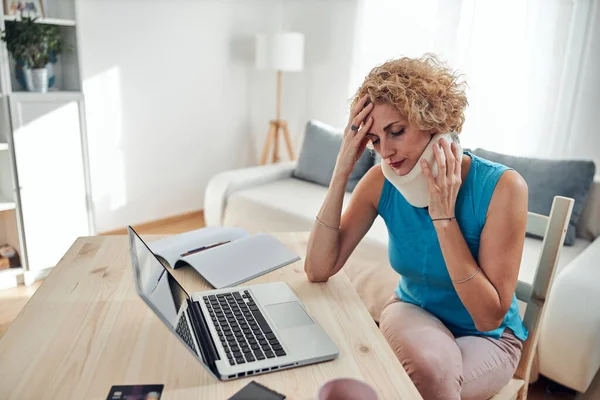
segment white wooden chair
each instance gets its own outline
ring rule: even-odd
[[[549,216],[528,212],[527,232],[544,238],[543,243],[534,279],[532,285],[521,281],[517,283],[516,294],[518,299],[527,303],[524,319],[524,324],[530,333],[524,344],[519,364],[513,378],[499,393],[492,397],[492,400],[526,399],[539,336],[539,330],[540,322],[543,316],[545,303],[559,258],[560,251],[563,245],[574,202],[571,198],[555,196]]]

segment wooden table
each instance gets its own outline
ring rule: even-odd
[[[227,399],[251,380],[255,380],[294,399],[315,399],[319,386],[328,380],[338,377],[352,377],[366,381],[377,389],[381,399],[420,399],[419,394],[362,303],[345,274],[341,272],[323,284],[310,283],[305,277],[302,260],[258,278],[246,284],[282,280],[287,282],[305,304],[309,312],[327,332],[339,348],[340,355],[336,360],[283,371],[225,382],[214,379],[170,332],[137,295],[133,282],[126,236],[80,237],[49,275],[0,341],[0,399],[105,399],[112,385],[143,384],[164,384],[163,399]],[[275,235],[297,254],[304,256],[308,237],[306,233],[286,233]],[[194,270],[176,270],[186,289],[192,291],[208,289],[208,285]]]

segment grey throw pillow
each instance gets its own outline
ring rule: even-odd
[[[574,204],[565,239],[565,245],[574,245],[576,236],[576,227],[581,215],[590,188],[595,174],[595,165],[593,161],[579,160],[557,160],[530,158],[505,155],[481,149],[475,149],[471,153],[483,158],[515,169],[527,182],[528,190],[529,211],[545,215],[549,214],[554,196],[559,195],[574,199]]]
[[[304,139],[296,167],[292,173],[293,177],[319,184],[325,186],[329,186],[343,138],[343,132],[319,121],[309,120],[306,126],[305,135]],[[346,191],[350,192],[354,190],[358,182],[362,177],[373,165],[373,158],[368,149],[366,149],[357,162],[350,176],[346,187]]]

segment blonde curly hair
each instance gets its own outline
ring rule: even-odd
[[[370,101],[376,104],[387,103],[393,105],[413,125],[417,126],[421,130],[432,130],[437,133],[455,132],[460,133],[465,119],[464,111],[468,104],[465,92],[466,82],[460,80],[461,76],[448,68],[434,55],[428,53],[419,58],[412,58],[404,57],[388,61],[372,69],[366,77],[355,95],[351,100],[352,108],[365,94],[369,95]]]

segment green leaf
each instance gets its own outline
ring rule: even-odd
[[[8,51],[15,60],[24,62],[28,67],[37,68],[44,68],[50,61],[52,53],[56,56],[66,51],[72,51],[71,47],[65,47],[61,35],[59,26],[36,23],[36,18],[23,17],[19,21],[6,21],[6,29],[0,33],[0,39],[6,43]]]

